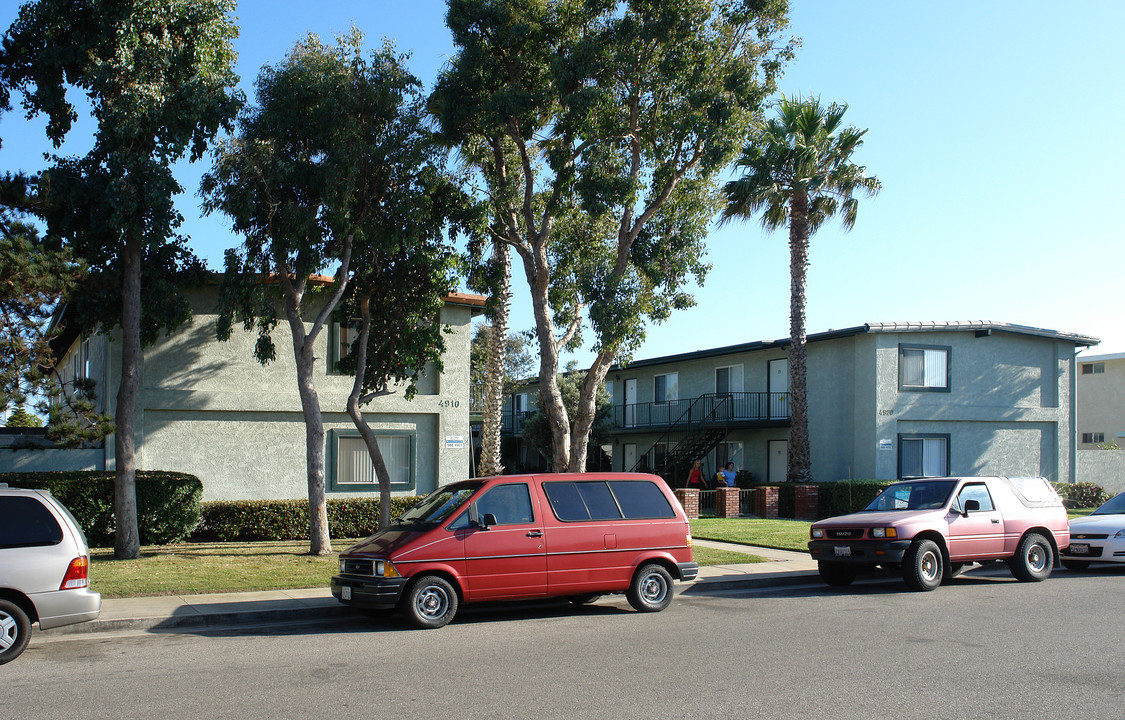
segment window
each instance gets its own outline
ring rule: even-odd
[[[948,392],[950,388],[949,365],[950,348],[946,347],[924,346],[910,346],[900,345],[900,388],[918,391],[941,391]]]
[[[4,518],[0,525],[0,548],[47,546],[58,545],[63,539],[63,532],[50,510],[34,497],[20,496],[0,497],[0,518]]]
[[[654,444],[653,449],[653,468],[658,470],[664,468],[667,462],[667,455],[668,447],[667,443],[659,442]]]
[[[965,485],[958,494],[955,508],[963,510],[967,500],[978,500],[980,511],[991,511],[995,509],[986,486],[982,483],[975,483]]]
[[[591,481],[577,482],[553,481],[542,484],[555,516],[561,521],[568,522],[591,520],[672,518],[676,513],[655,483],[645,481]]]
[[[655,376],[654,393],[654,399],[656,403],[666,403],[678,400],[678,373],[670,373]]]
[[[487,491],[477,502],[477,516],[482,518],[486,514],[492,513],[495,517],[498,525],[528,524],[534,522],[534,518],[528,486],[522,483],[496,486]]]
[[[1083,363],[1081,367],[1081,374],[1085,375],[1094,374],[1104,374],[1105,370],[1105,366],[1104,362],[1098,362],[1094,363]]]
[[[1082,433],[1082,443],[1087,444],[1101,443],[1105,442],[1105,438],[1104,433]]]
[[[330,432],[330,444],[334,439],[335,479],[335,489],[357,491],[378,489],[378,480],[365,443],[362,438],[350,431],[334,431]],[[413,474],[413,433],[395,434],[378,434],[376,440],[390,477],[392,490],[411,490],[415,486]]]
[[[730,384],[730,372],[731,368],[727,367],[724,367],[715,369],[715,391],[716,395],[723,396],[729,395],[731,391]]]
[[[75,381],[85,379],[90,377],[90,363],[89,359],[90,351],[90,339],[86,338],[76,347],[71,359],[71,379]]]
[[[924,477],[943,477],[948,475],[949,457],[949,435],[899,435],[899,478]]]

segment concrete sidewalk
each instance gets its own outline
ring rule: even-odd
[[[333,598],[327,586],[320,588],[219,594],[103,599],[100,617],[93,621],[54,629],[35,635],[41,640],[66,635],[106,632],[187,632],[210,628],[305,622],[357,615],[357,611],[340,603]],[[720,590],[803,584],[817,581],[816,564],[808,554],[695,539],[695,545],[751,554],[766,558],[767,562],[700,567],[699,577],[692,583],[676,583],[676,593],[699,594]]]

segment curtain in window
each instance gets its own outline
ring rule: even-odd
[[[942,477],[948,474],[946,466],[946,438],[924,438],[922,442],[922,475],[928,477]]]
[[[377,484],[377,478],[365,444],[360,437],[340,437],[339,442],[339,451],[337,475],[337,482],[344,484]],[[409,436],[378,436],[377,442],[389,474],[391,484],[408,484],[410,480],[409,448],[410,448]]]
[[[900,444],[900,460],[901,468],[900,472],[902,477],[918,477],[922,475],[922,452],[923,448],[922,441],[918,439],[903,439]]]
[[[924,380],[923,351],[917,350],[904,349],[902,352],[902,384],[905,386],[911,386],[920,387],[924,385]]]
[[[942,388],[946,387],[947,377],[947,355],[945,350],[925,350],[923,363],[924,367],[924,386]]]

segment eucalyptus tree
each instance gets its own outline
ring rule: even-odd
[[[122,559],[139,555],[135,492],[135,411],[142,361],[141,346],[191,318],[190,308],[177,287],[187,272],[202,269],[175,231],[182,221],[172,200],[182,189],[172,175],[172,164],[184,157],[200,159],[214,135],[230,124],[240,104],[232,43],[238,32],[231,18],[234,0],[40,0],[25,4],[5,36],[0,57],[0,73],[11,86],[23,89],[26,110],[47,115],[46,135],[59,148],[79,114],[67,97],[72,88],[85,94],[96,122],[92,149],[82,157],[53,158],[54,165],[40,177],[40,189],[51,198],[46,214],[48,237],[61,238],[91,270],[86,282],[70,297],[69,310],[81,327],[121,328],[121,378],[116,400],[115,469],[115,554]]]
[[[214,167],[202,180],[206,211],[220,210],[231,217],[235,231],[246,238],[241,248],[228,250],[217,331],[220,340],[229,339],[234,323],[240,320],[247,331],[258,330],[255,358],[264,365],[277,357],[271,333],[282,318],[289,326],[297,374],[297,387],[306,428],[306,470],[310,512],[311,554],[331,553],[324,483],[325,436],[314,370],[319,337],[329,323],[358,272],[352,260],[381,240],[369,232],[402,178],[401,166],[416,168],[414,146],[404,142],[416,126],[421,84],[403,67],[403,60],[389,43],[365,56],[360,32],[354,30],[330,46],[311,35],[296,44],[280,64],[264,67],[256,80],[256,104],[240,115],[237,134],[219,144]],[[336,273],[322,292],[314,292],[313,275],[330,271]]]
[[[749,140],[736,164],[745,171],[743,176],[724,185],[726,204],[722,217],[724,222],[736,217],[749,219],[760,213],[762,226],[771,231],[788,225],[789,233],[791,283],[789,369],[789,403],[791,422],[787,479],[802,482],[811,481],[811,454],[808,421],[806,329],[807,277],[810,238],[825,221],[839,213],[845,230],[854,227],[858,208],[857,191],[873,198],[882,187],[876,176],[865,176],[865,168],[851,162],[852,155],[863,143],[864,130],[841,125],[847,104],[822,105],[819,98],[782,98],[777,107],[777,117],[771,119]]]
[[[440,320],[447,294],[456,288],[460,266],[453,247],[455,232],[473,219],[474,208],[455,181],[440,170],[444,162],[430,134],[420,125],[418,113],[409,113],[396,129],[402,153],[395,164],[386,169],[397,177],[388,183],[377,212],[367,221],[361,241],[357,243],[351,275],[339,316],[350,321],[355,336],[347,355],[338,362],[338,369],[355,375],[346,410],[365,443],[379,483],[380,501],[380,529],[390,522],[391,479],[376,436],[362,407],[374,399],[401,391],[408,400],[417,395],[417,382],[423,373],[441,374],[447,328]]]
[[[518,258],[531,295],[539,347],[539,401],[550,427],[555,470],[584,470],[589,434],[595,419],[597,389],[615,360],[626,360],[644,338],[645,327],[694,302],[682,286],[693,278],[700,283],[709,267],[701,260],[708,223],[718,208],[717,176],[736,154],[794,45],[780,38],[788,22],[786,1],[736,2],[697,0],[571,2],[566,0],[451,0],[447,17],[457,52],[438,80],[430,103],[445,136],[482,177],[494,222],[489,240],[510,246]],[[585,377],[574,413],[568,412],[559,389],[558,375],[561,352],[581,344],[584,320],[592,331],[595,357]]]

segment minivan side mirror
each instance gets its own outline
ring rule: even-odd
[[[965,501],[963,515],[967,517],[970,512],[978,512],[980,509],[980,504],[979,500],[971,499]]]
[[[496,516],[492,513],[486,513],[478,519],[478,524],[483,530],[487,530],[492,526],[498,524]]]

